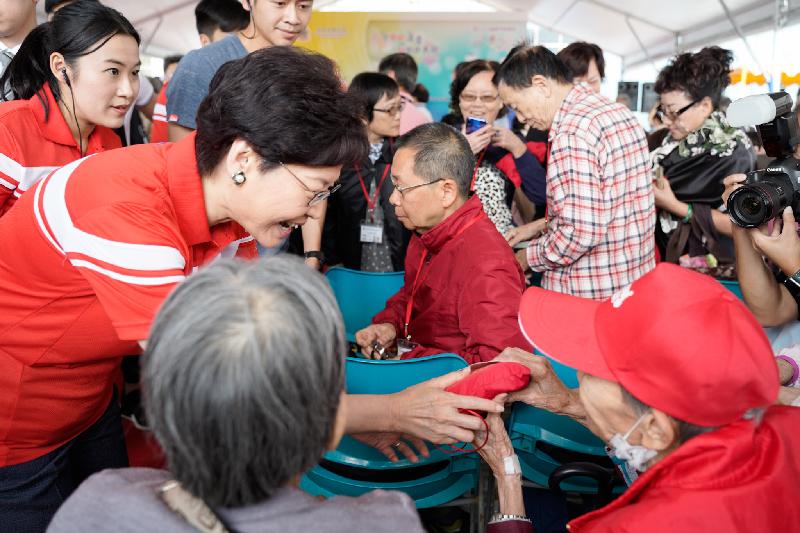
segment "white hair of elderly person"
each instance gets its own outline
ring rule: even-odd
[[[221,260],[190,277],[170,295],[156,318],[143,361],[143,388],[147,417],[167,459],[168,470],[133,468],[102,471],[86,480],[61,507],[47,530],[54,533],[113,530],[117,533],[147,531],[174,532],[210,531],[238,533],[300,531],[347,532],[423,531],[411,498],[399,492],[374,491],[356,498],[339,496],[322,501],[298,489],[299,478],[319,461],[325,451],[336,447],[344,431],[346,414],[343,405],[346,345],[342,320],[332,292],[322,276],[291,257],[279,256],[256,262]]]

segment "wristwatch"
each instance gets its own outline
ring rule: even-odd
[[[308,251],[304,252],[304,257],[305,259],[314,258],[319,259],[320,263],[324,263],[324,256],[322,252],[318,250],[314,250],[312,251]]]

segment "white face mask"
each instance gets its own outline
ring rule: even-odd
[[[612,436],[609,442],[610,450],[616,458],[626,461],[629,466],[638,471],[645,471],[647,463],[656,456],[658,452],[640,445],[631,445],[627,440],[631,434],[638,426],[648,413],[644,413],[623,436],[617,433]]]

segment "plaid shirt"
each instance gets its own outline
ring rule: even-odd
[[[555,116],[549,133],[550,149],[546,187],[548,214],[547,231],[528,246],[528,261],[533,270],[544,272],[542,286],[547,289],[586,298],[605,299],[655,267],[654,242],[655,211],[646,138],[642,128],[627,108],[612,102],[581,85],[576,85],[568,94]]]

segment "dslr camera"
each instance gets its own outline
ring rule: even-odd
[[[736,128],[755,125],[761,138],[766,154],[774,159],[768,164],[766,169],[749,172],[743,186],[737,189],[729,196],[727,207],[730,217],[736,225],[747,228],[759,227],[772,219],[779,217],[787,206],[791,206],[796,218],[800,218],[800,161],[793,156],[795,147],[800,141],[798,137],[798,116],[792,112],[792,99],[785,91],[762,95],[751,96],[738,100],[730,105],[727,115],[729,123]]]

